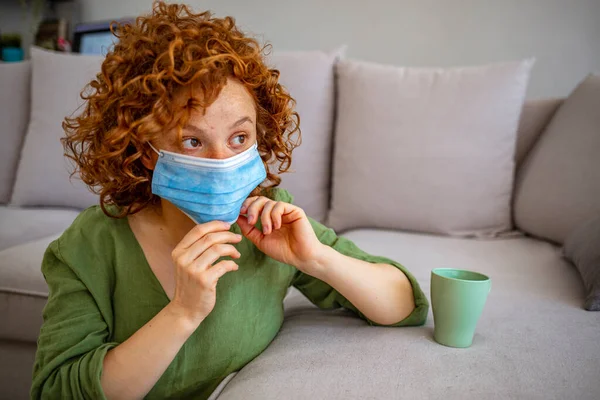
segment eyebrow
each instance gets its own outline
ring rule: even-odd
[[[197,134],[202,135],[206,134],[204,130],[196,126],[192,125],[187,126],[182,129],[185,131],[190,131]],[[247,122],[252,122],[252,119],[248,116],[246,116],[241,118],[230,126],[230,130],[241,125]]]
[[[191,131],[189,132],[195,133],[199,135],[204,135],[205,133],[205,131],[198,127],[193,125],[189,125],[185,127],[184,126],[183,131]]]
[[[230,128],[232,129],[241,125],[246,122],[252,122],[252,119],[248,116],[247,116],[240,118],[238,121],[233,124],[232,124]]]

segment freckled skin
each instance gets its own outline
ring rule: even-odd
[[[182,150],[177,143],[178,137],[176,129],[166,132],[164,137],[158,138],[155,142],[158,148],[170,151],[198,157],[220,159],[231,157],[249,148],[256,140],[256,110],[254,100],[246,88],[237,80],[229,79],[217,98],[206,110],[196,110],[192,112],[188,125],[200,129],[202,133],[183,130],[183,138],[192,136],[200,140],[201,147]],[[240,133],[247,135],[243,146],[232,146],[230,140],[232,136]],[[232,125],[236,123],[241,117],[249,117],[252,122],[246,122],[232,129]],[[179,94],[179,101],[185,101],[185,96]]]

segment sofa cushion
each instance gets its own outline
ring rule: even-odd
[[[514,211],[515,224],[522,230],[530,234],[562,243],[570,232],[582,223],[600,213],[600,75],[589,75],[564,102],[528,156],[519,172],[516,183]]]
[[[269,58],[269,63],[280,71],[280,80],[296,101],[296,110],[300,116],[300,125],[302,136],[302,144],[293,153],[293,161],[289,172],[281,175],[282,180],[281,187],[290,191],[294,196],[297,205],[304,209],[307,214],[320,222],[324,222],[329,205],[331,166],[331,156],[335,100],[334,95],[334,64],[344,55],[344,47],[332,53],[317,51],[273,53]]]
[[[49,244],[61,235],[57,234],[28,243],[16,246],[0,251],[0,316],[2,316],[2,324],[0,324],[0,339],[17,340],[23,341],[36,342],[42,322],[42,310],[47,300],[48,290],[41,269],[41,263],[45,252]]]
[[[85,185],[76,176],[70,181],[69,176],[73,169],[71,165],[63,155],[64,151],[60,139],[65,135],[61,125],[64,118],[74,113],[83,102],[79,94],[100,69],[102,57],[55,53],[33,47],[31,51],[32,69],[31,102],[31,117],[23,148],[11,203],[22,206],[59,206],[84,208],[98,202],[98,197],[89,191]]]
[[[19,156],[29,119],[30,97],[31,65],[29,61],[14,63],[0,63],[0,109],[0,135],[2,142],[0,149],[0,203],[8,203],[11,195],[16,174]]]
[[[577,268],[580,274],[586,289],[587,295],[584,306],[587,311],[600,311],[600,213],[597,217],[580,225],[567,237],[564,247],[564,254]]]
[[[61,209],[37,208],[21,208],[9,206],[0,206],[0,240],[0,251],[10,247],[30,242],[51,235],[60,233],[68,227],[78,215],[79,211]]]
[[[479,271],[491,277],[492,289],[477,327],[472,348],[456,349],[439,345],[433,339],[433,318],[430,312],[426,326],[405,328],[371,327],[346,310],[323,311],[315,308],[294,288],[285,300],[285,319],[281,331],[265,351],[241,370],[222,392],[219,399],[308,399],[312,398],[343,399],[353,398],[378,399],[593,399],[600,391],[597,374],[600,369],[600,318],[581,309],[582,286],[576,270],[562,259],[558,247],[525,237],[485,241],[370,230],[351,231],[345,235],[365,251],[385,256],[403,263],[417,278],[422,288],[429,295],[431,269],[438,267],[457,267]]]
[[[498,64],[479,67],[446,69],[403,68],[353,61],[343,61],[338,64],[339,100],[335,138],[332,206],[329,222],[334,229],[341,230],[358,227],[376,227],[469,236],[487,236],[510,230],[512,226],[510,209],[512,193],[516,134],[532,61]]]

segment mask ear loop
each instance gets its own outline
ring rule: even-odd
[[[161,157],[163,156],[162,152],[158,151],[150,142],[147,142],[150,147],[151,147],[154,152],[155,152]]]

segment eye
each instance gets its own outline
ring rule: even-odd
[[[240,146],[245,144],[247,140],[247,139],[246,135],[237,135],[239,136],[235,136],[231,141],[234,146]]]
[[[184,138],[182,142],[184,149],[195,149],[201,147],[201,143],[198,139],[194,137],[189,137],[191,138]]]

